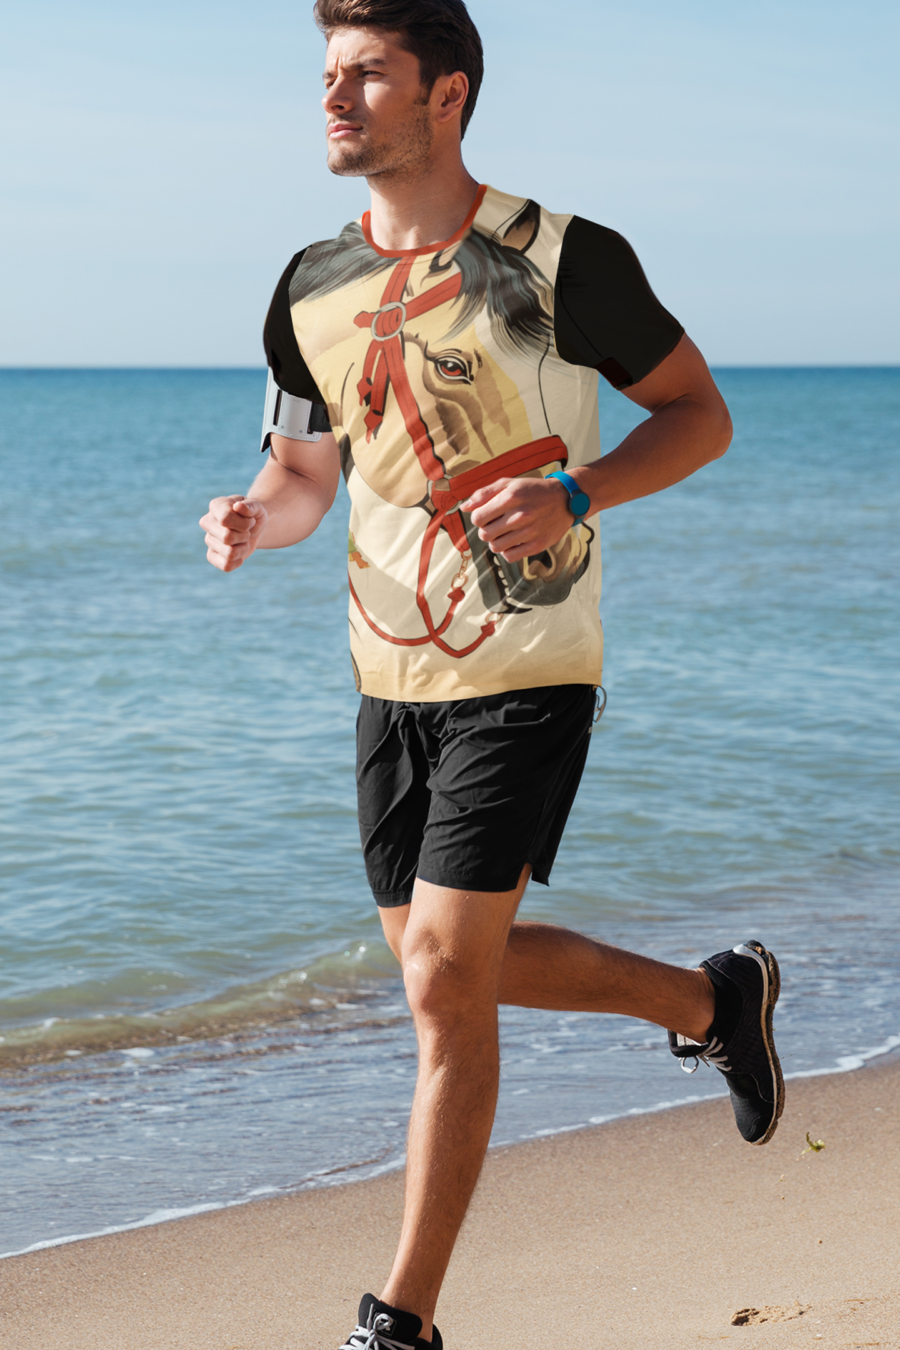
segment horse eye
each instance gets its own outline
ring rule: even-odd
[[[442,377],[450,381],[471,383],[471,377],[467,364],[458,358],[450,357],[442,357],[435,360],[436,368]]]

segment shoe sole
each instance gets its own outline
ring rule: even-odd
[[[785,1093],[783,1076],[778,1055],[775,1049],[773,1033],[773,1012],[780,994],[780,970],[776,959],[759,941],[749,940],[732,948],[735,954],[753,959],[759,965],[763,978],[763,995],[760,1018],[760,1029],[772,1079],[775,1111],[766,1133],[759,1140],[749,1141],[758,1146],[766,1144],[773,1136],[784,1108]]]

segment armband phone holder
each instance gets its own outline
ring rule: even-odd
[[[288,393],[278,386],[270,368],[268,373],[260,451],[264,452],[270,447],[272,434],[277,434],[290,439],[308,442],[319,442],[324,432],[331,431],[323,405]]]

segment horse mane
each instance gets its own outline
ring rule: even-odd
[[[516,249],[503,245],[494,237],[473,228],[445,262],[443,253],[435,254],[429,269],[431,274],[449,271],[454,261],[461,271],[461,287],[454,305],[461,307],[449,331],[455,335],[470,323],[482,305],[486,306],[490,324],[499,342],[511,352],[543,353],[552,339],[552,321],[544,302],[549,284],[541,271]],[[375,253],[366,241],[358,221],[346,225],[337,238],[309,245],[289,285],[289,304],[315,300],[394,267],[403,257],[384,257]]]
[[[502,346],[521,353],[544,352],[552,338],[552,321],[543,300],[550,286],[542,272],[518,250],[504,245],[494,237],[472,229],[453,257],[462,275],[459,297],[463,307],[450,332],[455,333],[466,327],[481,306],[485,303],[491,327]],[[430,270],[435,272],[447,269],[439,254],[433,259]]]
[[[291,280],[289,288],[289,304],[318,299],[350,284],[391,268],[401,261],[400,257],[383,257],[375,252],[366,241],[359,223],[354,221],[345,226],[338,237],[312,244],[305,250],[300,264]]]

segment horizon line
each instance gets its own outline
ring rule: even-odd
[[[239,364],[196,365],[144,364],[114,365],[110,364],[54,364],[8,365],[0,363],[0,373],[57,372],[132,372],[158,372],[163,373],[186,372],[248,372],[261,373],[267,370],[266,364],[253,365]],[[777,363],[747,362],[714,362],[709,363],[710,369],[727,370],[900,370],[900,361],[874,362],[781,362]]]

